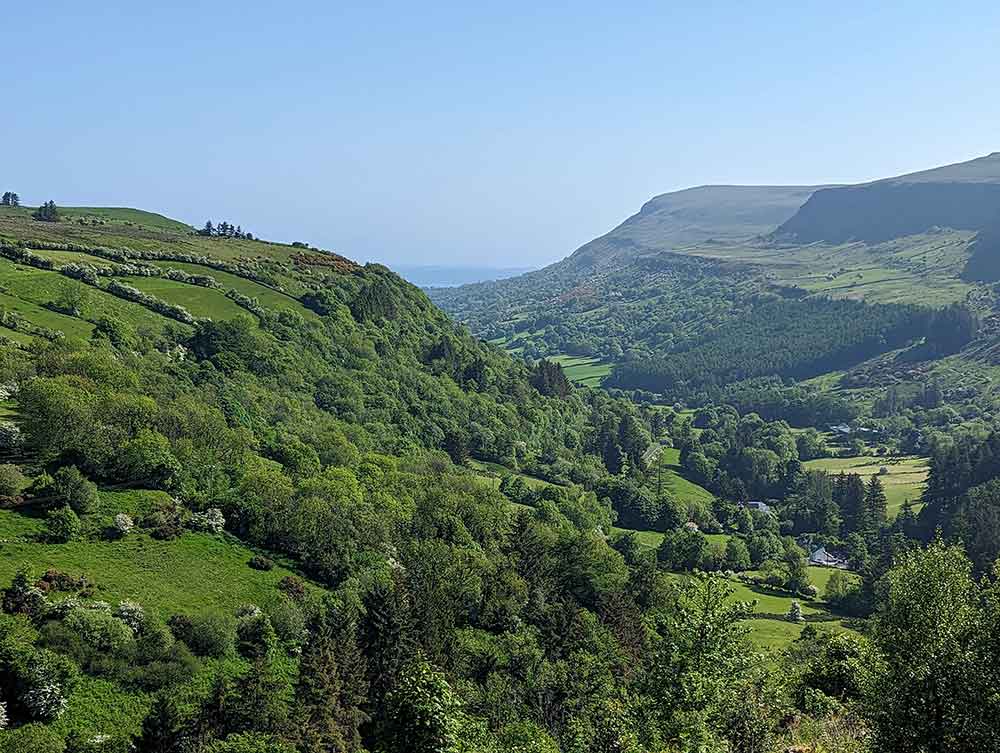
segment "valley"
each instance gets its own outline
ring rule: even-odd
[[[941,532],[962,545],[975,572],[984,572],[1000,550],[1000,531],[991,529],[996,457],[992,288],[963,274],[978,234],[938,228],[874,243],[793,240],[795,205],[816,189],[784,188],[658,198],[619,230],[647,245],[607,238],[547,270],[475,286],[429,292],[468,321],[478,338],[436,308],[426,294],[379,264],[360,265],[330,250],[252,239],[229,225],[198,230],[138,209],[56,208],[58,220],[38,220],[26,209],[0,207],[0,584],[4,585],[0,669],[18,691],[3,697],[14,724],[0,733],[0,750],[46,740],[76,752],[81,734],[148,751],[172,734],[191,734],[217,702],[239,709],[262,684],[280,719],[258,728],[227,711],[224,741],[252,732],[265,750],[308,751],[287,698],[310,706],[305,672],[320,664],[325,677],[358,690],[326,693],[371,722],[338,723],[357,752],[405,733],[398,688],[431,672],[440,702],[468,709],[442,723],[485,753],[505,751],[524,735],[560,750],[576,729],[523,700],[520,722],[486,722],[507,705],[487,696],[497,682],[513,682],[527,700],[585,660],[593,678],[559,686],[589,725],[607,717],[594,699],[649,692],[664,715],[658,729],[726,735],[715,721],[692,721],[644,669],[638,680],[633,661],[670,662],[661,646],[682,644],[710,624],[723,635],[708,664],[678,668],[687,682],[720,682],[712,703],[724,717],[726,689],[751,680],[751,665],[795,676],[796,693],[826,692],[802,673],[828,651],[866,651],[885,583],[912,548]],[[390,664],[391,692],[373,670],[350,668],[357,655]],[[830,695],[836,714],[858,707],[860,697]],[[529,661],[543,674],[514,678],[508,666]],[[679,245],[655,250],[657,226]],[[304,719],[301,729],[320,736],[323,725]],[[806,706],[820,726],[834,722]],[[35,700],[48,687],[53,706]]]

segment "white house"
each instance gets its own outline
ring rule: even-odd
[[[846,560],[831,554],[823,547],[819,547],[810,554],[809,563],[812,565],[845,569],[848,567]]]

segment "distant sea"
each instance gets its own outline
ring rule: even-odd
[[[440,287],[453,287],[470,283],[510,278],[530,271],[534,268],[526,267],[504,268],[477,267],[419,266],[403,265],[391,265],[392,269],[411,283],[423,288]]]

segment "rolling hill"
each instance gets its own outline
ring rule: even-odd
[[[640,211],[606,234],[582,246],[560,264],[579,269],[597,269],[626,261],[643,254],[705,244],[742,242],[773,232],[774,228],[789,220],[820,186],[809,187],[745,186],[703,186],[656,196],[643,205]]]
[[[533,710],[517,710],[503,730],[489,728],[472,701],[491,681],[472,668],[480,644],[517,643],[533,656],[583,658],[611,689],[626,675],[616,637],[602,626],[600,649],[571,631],[549,630],[566,616],[598,627],[606,598],[634,599],[624,591],[630,568],[610,540],[615,511],[593,488],[618,481],[624,463],[635,470],[625,491],[649,500],[642,459],[652,442],[652,414],[601,392],[541,379],[541,372],[459,328],[417,288],[379,264],[361,265],[333,252],[227,235],[204,235],[155,213],[113,209],[59,210],[59,221],[34,220],[30,209],[0,207],[0,751],[240,750],[250,734],[256,751],[402,750],[395,726],[406,682],[433,683],[460,717],[472,750],[496,753],[564,733],[562,720],[543,728]],[[323,710],[343,703],[351,712],[303,741],[301,730],[323,726],[298,716],[308,702]],[[666,482],[695,510],[709,517],[711,496],[672,472]],[[218,711],[211,731],[202,724],[212,703]],[[569,663],[561,659],[545,673],[562,674]],[[352,743],[322,742],[343,733]]]
[[[642,390],[672,400],[719,399],[724,386],[732,400],[732,386],[756,379],[811,380],[810,387],[846,397],[866,414],[882,391],[897,383],[912,391],[950,363],[945,358],[968,344],[966,355],[986,380],[975,393],[991,405],[997,394],[992,369],[996,350],[993,289],[986,283],[1000,277],[1000,152],[970,161],[859,185],[796,187],[707,186],[656,196],[622,224],[550,267],[516,278],[431,292],[434,301],[476,334],[523,356],[575,359],[608,374],[605,385]],[[966,306],[985,323],[973,340],[939,349],[911,347],[923,341],[929,311],[950,305]],[[884,356],[896,359],[886,379],[885,359],[873,370],[868,363]],[[840,306],[839,300],[856,302],[859,308]],[[835,379],[818,379],[829,372],[838,372]]]

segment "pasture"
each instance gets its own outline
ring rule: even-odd
[[[831,474],[852,473],[859,475],[867,483],[872,476],[878,474],[886,493],[888,514],[890,518],[894,517],[908,498],[918,508],[929,471],[929,462],[927,458],[914,456],[896,457],[882,457],[861,456],[846,458],[824,458],[807,461],[803,464],[805,468],[824,470]],[[879,473],[883,466],[889,471],[884,474]]]
[[[600,361],[600,359],[582,356],[559,355],[549,359],[561,364],[568,379],[578,384],[591,387],[599,387],[602,381],[612,370],[612,364]]]

